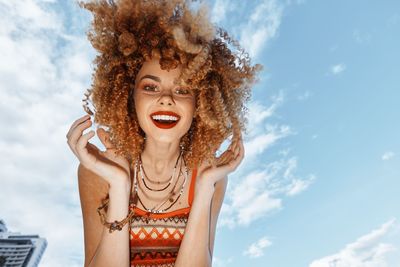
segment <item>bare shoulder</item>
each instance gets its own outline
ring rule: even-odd
[[[89,264],[95,253],[101,238],[102,232],[104,227],[101,223],[97,213],[97,209],[101,202],[108,194],[108,184],[100,177],[80,164],[78,168],[78,178],[79,192],[82,212],[84,231],[85,259],[85,267]]]
[[[107,196],[108,190],[108,185],[106,181],[85,167],[81,164],[79,164],[78,169],[78,181],[80,197],[82,202],[82,197],[85,197],[85,205],[87,201],[98,201],[102,199]]]

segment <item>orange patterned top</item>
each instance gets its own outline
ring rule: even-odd
[[[130,231],[130,257],[131,267],[173,267],[183,238],[191,207],[193,201],[195,181],[197,175],[197,171],[193,169],[190,185],[188,199],[189,207],[179,209],[174,211],[161,214],[151,214],[148,219],[147,212],[137,207],[134,207],[135,214],[131,220]]]

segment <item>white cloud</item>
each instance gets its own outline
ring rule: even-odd
[[[290,126],[279,124],[272,125],[269,121],[277,117],[277,109],[281,106],[284,101],[284,95],[282,91],[271,98],[271,103],[268,107],[259,102],[254,102],[249,105],[249,117],[248,134],[245,139],[245,158],[239,167],[230,179],[228,186],[225,200],[222,207],[218,223],[218,227],[226,226],[232,229],[238,226],[247,226],[255,221],[280,210],[283,206],[283,198],[288,197],[295,196],[308,188],[315,178],[312,174],[306,178],[300,177],[294,173],[297,171],[297,158],[289,156],[290,148],[280,149],[277,153],[278,159],[272,159],[268,162],[263,161],[263,154],[280,140],[293,134]]]
[[[268,192],[264,192],[259,195],[254,196],[254,198],[247,202],[252,204],[243,206],[242,206],[238,212],[237,216],[237,220],[238,224],[243,225],[248,225],[253,221],[264,216],[266,214],[270,212],[278,209],[282,207],[281,199],[277,199],[270,196]]]
[[[264,131],[263,127],[260,127],[260,125],[265,125],[267,119],[271,118],[276,112],[279,107],[283,104],[285,98],[282,90],[278,94],[271,97],[271,103],[268,107],[257,101],[251,102],[249,106],[249,121],[248,125],[249,137],[252,137]]]
[[[273,117],[277,109],[281,106],[284,101],[284,95],[281,90],[278,94],[271,97],[272,103],[268,107],[259,102],[255,101],[249,104],[249,110],[248,137],[245,143],[245,152],[246,154],[245,161],[252,161],[254,157],[259,156],[281,139],[287,137],[293,133],[289,125],[274,125],[268,122],[267,121]]]
[[[214,23],[218,24],[225,20],[228,12],[235,10],[236,5],[235,4],[234,2],[226,0],[216,0],[211,10],[211,19]]]
[[[306,91],[303,93],[299,95],[298,95],[297,99],[300,101],[304,101],[310,98],[312,94],[311,92],[307,90],[308,91]]]
[[[333,75],[336,75],[342,73],[344,70],[345,72],[346,66],[346,65],[342,63],[334,65],[333,65],[330,70]]]
[[[294,169],[286,170],[291,176],[278,181],[284,174],[284,170],[290,167],[290,160],[281,159],[273,162],[266,167],[259,167],[265,164],[259,160],[265,152],[280,140],[294,134],[293,130],[287,125],[270,123],[277,109],[284,101],[284,95],[281,90],[276,96],[272,97],[272,102],[270,106],[266,106],[258,101],[252,102],[249,107],[249,114],[248,135],[245,141],[245,158],[241,165],[234,175],[239,177],[241,169],[246,169],[246,173],[251,173],[237,183],[234,177],[228,186],[227,200],[223,204],[218,226],[227,226],[232,228],[238,225],[249,225],[254,221],[282,208],[282,197],[295,195],[306,189],[311,183],[309,179],[295,178],[292,173]],[[252,13],[246,23],[239,26],[240,42],[253,58],[257,56],[270,40],[276,36],[281,22],[284,6],[292,4],[289,2],[285,3],[274,0],[264,0],[256,3]],[[218,0],[214,5],[213,12],[214,21],[221,21],[226,18],[228,13],[234,10],[237,16],[240,12],[240,8],[232,9],[239,4],[222,0]],[[229,145],[225,142],[221,147],[221,152]],[[304,1],[297,1],[298,5]],[[309,93],[303,97],[309,97]]]
[[[394,13],[396,14],[394,14],[389,17],[388,17],[387,21],[387,25],[390,26],[396,26],[400,21],[400,14]]]
[[[361,44],[365,44],[370,43],[371,39],[371,34],[367,32],[359,30],[360,29],[355,29],[353,32],[353,37],[357,43]]]
[[[306,0],[287,0],[285,1],[287,5],[291,5],[294,4],[301,5],[306,3]]]
[[[239,181],[235,183],[232,187],[228,183],[228,193],[221,210],[220,219],[218,223],[218,227],[226,226],[232,229],[238,226],[247,226],[255,221],[280,210],[283,206],[283,198],[287,196],[293,196],[302,192],[308,188],[314,180],[315,176],[311,175],[307,178],[301,178],[296,175],[297,167],[297,160],[295,157],[287,158],[283,158],[267,164],[264,167],[254,170],[247,175],[240,177]]]
[[[250,140],[245,144],[246,154],[247,159],[261,154],[268,148],[277,142],[278,140],[288,136],[291,132],[290,127],[286,125],[277,126],[275,125],[266,125],[265,128],[266,133],[262,134],[256,136]]]
[[[287,193],[288,196],[293,196],[298,194],[302,192],[308,188],[312,183],[315,179],[315,175],[310,175],[308,179],[294,179],[290,185],[289,185]]]
[[[285,157],[289,155],[290,149],[291,148],[288,148],[281,150],[278,152],[280,156],[281,155]]]
[[[269,41],[275,37],[278,31],[279,27],[281,23],[282,15],[284,7],[281,3],[275,0],[262,0],[254,9],[247,23],[241,27],[240,42],[249,53],[251,57],[256,57]]]
[[[251,258],[256,258],[260,257],[264,255],[264,250],[268,247],[272,245],[272,243],[267,237],[263,237],[256,242],[250,245],[243,253],[243,255],[249,256]]]
[[[385,152],[382,156],[381,159],[385,161],[392,159],[395,155],[395,153],[391,151],[389,151]]]
[[[2,130],[0,134],[0,149],[4,152],[0,161],[1,177],[1,189],[0,198],[2,217],[10,230],[28,234],[38,234],[47,239],[48,245],[40,265],[45,267],[72,266],[82,266],[83,256],[82,223],[76,179],[77,161],[69,150],[66,141],[65,135],[72,121],[83,114],[81,99],[85,90],[90,85],[91,58],[94,53],[84,35],[84,29],[75,21],[66,21],[65,10],[49,1],[20,0],[22,1],[0,1],[0,59],[0,118]],[[80,14],[77,6],[72,3],[65,2],[63,7],[76,14]],[[74,35],[69,32],[75,27],[79,32]]]
[[[223,259],[216,256],[213,256],[212,262],[212,266],[219,267],[226,267],[231,266],[231,262],[232,263],[234,259],[232,257],[226,258],[228,259]]]
[[[391,252],[397,249],[396,247],[391,244],[381,242],[384,237],[390,234],[395,226],[395,220],[393,219],[381,225],[382,226],[359,238],[354,242],[347,245],[338,253],[313,261],[309,266],[312,267],[383,267],[389,267],[386,257]]]

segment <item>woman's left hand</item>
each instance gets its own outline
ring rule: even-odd
[[[214,187],[215,183],[224,178],[238,167],[244,157],[244,147],[242,139],[240,135],[239,137],[233,138],[231,143],[229,147],[220,156],[215,158],[215,163],[212,165],[206,164],[202,164],[199,168],[198,185],[207,187],[211,186]]]

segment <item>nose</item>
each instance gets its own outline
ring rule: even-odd
[[[160,97],[158,101],[159,104],[162,105],[167,106],[171,106],[175,103],[173,99],[172,94],[170,90],[162,90],[161,96]]]

